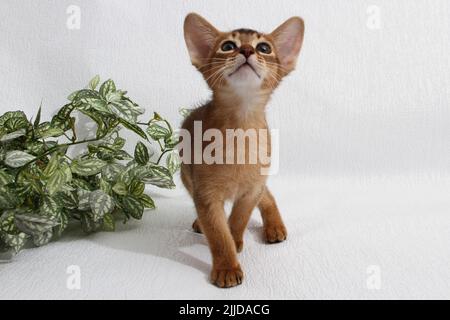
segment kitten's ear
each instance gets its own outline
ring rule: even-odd
[[[200,15],[193,13],[189,13],[185,19],[184,24],[184,34],[185,40],[190,56],[193,65],[198,67],[205,63],[205,59],[208,58],[213,47],[220,32]]]
[[[279,60],[282,66],[289,71],[294,69],[296,61],[303,43],[304,33],[304,21],[299,17],[292,17],[286,21],[272,32],[271,35],[273,37],[277,52]]]

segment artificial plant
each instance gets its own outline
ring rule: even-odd
[[[9,111],[0,116],[0,250],[18,252],[28,242],[41,246],[62,235],[69,223],[77,221],[79,226],[88,233],[100,230],[113,231],[117,220],[142,219],[145,208],[155,209],[154,201],[145,191],[146,183],[163,188],[174,188],[173,175],[181,164],[175,147],[178,140],[168,121],[156,114],[148,121],[140,122],[144,110],[128,97],[126,91],[118,90],[112,80],[108,80],[99,85],[100,79],[97,75],[89,83],[88,87],[74,92],[68,97],[69,101],[48,121],[42,121],[40,107],[33,119],[28,119],[23,111]],[[80,112],[97,124],[94,136],[80,139],[77,128]],[[124,150],[126,140],[120,134],[122,129],[131,130],[141,138],[131,154]],[[71,156],[69,149],[75,145],[83,146],[83,152]]]

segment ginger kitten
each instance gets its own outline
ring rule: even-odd
[[[284,77],[293,70],[302,45],[304,32],[304,21],[298,17],[292,17],[268,35],[250,29],[238,29],[231,32],[221,32],[199,15],[192,13],[186,17],[184,25],[184,35],[192,63],[202,74],[214,94],[210,102],[196,109],[185,119],[182,128],[194,135],[194,121],[202,121],[202,133],[209,129],[219,130],[226,137],[226,129],[267,129],[265,114],[265,108],[273,91]],[[274,198],[266,186],[267,175],[261,175],[261,168],[265,165],[259,160],[255,163],[249,163],[250,151],[249,143],[233,146],[235,153],[230,156],[236,161],[235,155],[240,147],[245,150],[245,164],[213,163],[183,163],[181,170],[182,181],[192,197],[196,207],[198,218],[193,225],[195,231],[204,233],[209,244],[213,260],[211,276],[211,282],[220,287],[232,287],[242,283],[243,275],[237,256],[243,247],[243,235],[253,209],[257,206],[261,213],[264,225],[264,237],[269,244],[286,240],[287,232]],[[270,135],[266,138],[258,136],[257,147],[264,150],[270,155]],[[232,211],[227,222],[224,206],[226,200],[234,201]],[[219,144],[224,158],[229,154],[224,143],[213,141]],[[203,142],[201,153],[208,146],[208,142]],[[191,149],[195,149],[193,139],[190,143]]]

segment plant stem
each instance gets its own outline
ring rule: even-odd
[[[167,149],[163,151],[159,157],[156,164],[159,165],[159,164],[162,159],[162,158],[164,155],[165,154],[173,150],[174,149]]]

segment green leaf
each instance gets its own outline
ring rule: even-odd
[[[90,176],[98,174],[107,164],[105,161],[98,159],[87,159],[83,160],[74,160],[71,164],[71,168],[72,172],[78,175],[83,176]]]
[[[78,209],[83,211],[91,209],[90,208],[90,195],[91,191],[88,191],[84,189],[80,188],[78,190],[77,188],[78,204]]]
[[[15,223],[18,229],[25,233],[32,235],[41,233],[50,229],[59,224],[60,223],[48,217],[35,214],[15,214]]]
[[[123,210],[131,216],[136,219],[141,219],[144,211],[144,206],[141,201],[132,196],[125,196],[122,200]]]
[[[113,187],[112,189],[116,194],[121,195],[127,195],[128,193],[128,189],[125,183],[121,182],[117,182]]]
[[[89,212],[82,212],[80,217],[82,228],[84,232],[89,233],[96,231],[100,226],[101,228],[102,221],[96,222],[93,219]]]
[[[78,197],[77,192],[73,191],[61,191],[56,194],[55,199],[58,203],[60,207],[68,209],[76,209],[78,206]]]
[[[17,253],[22,249],[25,244],[28,237],[27,234],[21,232],[21,233],[16,234],[12,234],[2,233],[0,235],[1,235],[3,240],[6,244],[7,246],[12,248],[13,249],[15,253]]]
[[[133,160],[133,157],[127,153],[127,152],[123,150],[120,150],[114,153],[114,158],[118,160]]]
[[[9,188],[5,186],[0,186],[0,209],[10,209],[14,208],[18,205],[20,204],[17,195],[13,194],[12,190]]]
[[[93,213],[93,218],[94,222],[96,222],[103,218],[104,215],[111,212],[114,208],[114,201],[112,197],[105,193],[101,190],[92,191],[89,198],[90,207]]]
[[[136,145],[134,153],[135,160],[138,164],[142,165],[146,165],[148,163],[149,159],[149,153],[147,148],[142,142],[138,142]]]
[[[14,210],[9,210],[4,212],[0,219],[0,231],[11,234],[17,233],[18,230],[14,222],[15,216],[14,216],[16,211]]]
[[[115,221],[114,216],[110,213],[108,213],[104,215],[103,220],[103,226],[102,226],[104,231],[115,231]]]
[[[23,136],[26,134],[26,129],[22,129],[24,128],[18,130],[5,135],[0,138],[0,141],[3,142],[10,141]]]
[[[103,98],[106,98],[107,94],[111,93],[116,91],[116,87],[114,81],[110,79],[106,81],[100,86],[99,92],[100,94]]]
[[[113,163],[106,165],[102,170],[102,178],[108,181],[115,181],[120,173],[125,170],[125,166],[121,164],[117,163]]]
[[[149,140],[148,139],[144,131],[137,125],[129,122],[124,119],[120,118],[119,117],[119,122],[126,128],[134,132],[143,138],[147,140]]]
[[[94,76],[91,80],[90,79],[89,85],[88,85],[90,89],[95,90],[100,81],[100,79],[99,75]]]
[[[111,193],[112,187],[110,183],[104,179],[100,178],[98,183],[100,190],[102,190],[104,193],[109,194]]]
[[[23,128],[27,128],[29,124],[28,120],[24,112],[22,111],[9,111],[0,116],[0,128],[5,128],[11,131],[15,131],[20,129]]]
[[[67,227],[69,222],[69,218],[66,212],[64,211],[62,211],[59,217],[60,219],[60,225],[56,227],[56,234],[59,238],[61,236],[63,232]]]
[[[96,99],[100,99],[103,97],[97,91],[89,89],[84,89],[77,91],[73,101],[76,105],[82,104],[83,103],[83,99],[89,99],[93,98]]]
[[[47,165],[43,172],[44,175],[48,177],[49,177],[54,174],[57,170],[60,164],[61,157],[60,154],[59,154],[55,152],[51,157],[50,160]]]
[[[167,168],[161,166],[153,165],[147,165],[144,170],[140,170],[137,174],[138,174],[140,179],[145,183],[154,185],[163,188],[171,189],[175,188],[175,184],[174,184],[172,176],[170,172]]]
[[[46,196],[47,197],[44,197],[42,201],[42,205],[40,208],[40,214],[43,216],[49,217],[53,221],[58,221],[61,210],[61,208],[59,205],[56,200],[50,197]]]
[[[130,185],[129,189],[131,194],[135,196],[139,196],[144,192],[145,188],[145,184],[142,182],[137,180],[133,180]]]
[[[126,140],[125,139],[120,137],[116,137],[114,140],[114,141],[111,147],[116,150],[119,150],[123,148],[125,144]]]
[[[41,118],[41,111],[42,103],[38,110],[36,117],[33,124],[34,128],[37,128],[40,122]]]
[[[93,189],[92,185],[88,182],[82,179],[78,179],[76,178],[71,180],[72,185],[78,188],[84,189],[85,190],[92,191]]]
[[[81,100],[92,108],[102,113],[109,114],[111,114],[111,112],[107,105],[106,101],[102,99],[98,98],[86,98]]]
[[[43,139],[50,137],[57,137],[61,136],[64,132],[65,130],[60,126],[53,124],[50,122],[45,122],[40,124],[36,130],[36,138]]]
[[[154,209],[155,209],[155,205],[153,199],[149,196],[146,194],[141,194],[138,198],[142,204],[143,204],[145,208]]]
[[[14,176],[11,175],[6,172],[5,170],[1,169],[0,170],[0,186],[3,186],[13,182],[14,180]]]
[[[107,102],[118,102],[123,99],[122,98],[124,93],[122,91],[118,90],[114,92],[108,92],[110,93],[106,94],[105,98]]]
[[[123,119],[129,122],[134,123],[136,122],[136,115],[130,107],[131,106],[127,103],[122,102],[124,101],[116,101],[112,102],[108,103],[109,110],[119,118]]]
[[[169,171],[172,175],[177,171],[178,171],[181,165],[181,160],[179,156],[178,151],[173,151],[169,153],[166,159],[166,166]]]
[[[164,139],[164,143],[166,148],[170,148],[172,149],[180,143],[180,137],[176,134],[172,134],[171,136],[167,137]]]
[[[72,172],[69,166],[65,163],[59,166],[59,167],[49,178],[46,185],[47,190],[51,196],[52,195],[54,194],[58,191],[60,191],[63,186],[68,183],[72,180]]]
[[[33,243],[38,247],[48,244],[51,240],[53,235],[53,233],[52,229],[51,229],[41,233],[33,235]]]
[[[4,161],[6,165],[7,165],[14,168],[18,168],[23,166],[29,162],[35,159],[36,157],[29,154],[25,152],[17,150],[13,151],[11,151],[7,153]]]
[[[147,130],[147,134],[154,140],[158,140],[162,139],[171,135],[171,132],[166,128],[156,123],[152,123],[148,126]]]

